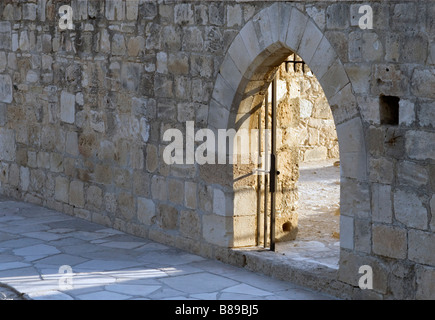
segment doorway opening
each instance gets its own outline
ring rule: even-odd
[[[259,148],[262,159],[263,178],[257,181],[257,245],[267,247],[291,258],[319,263],[335,269],[338,268],[340,241],[339,227],[340,213],[340,168],[338,138],[331,109],[321,86],[311,70],[300,57],[293,53],[277,69],[275,79],[268,89],[263,104],[251,121],[251,127],[262,127],[265,133],[259,140]],[[274,160],[267,161],[269,153],[273,155],[273,143],[268,130],[272,126],[273,116],[276,117],[276,169],[278,173],[276,187],[275,206],[268,188],[268,178],[274,170],[269,164]],[[274,238],[276,245],[265,234],[273,229],[270,214],[274,214],[275,230]]]

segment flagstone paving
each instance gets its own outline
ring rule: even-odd
[[[34,205],[2,198],[0,202],[0,284],[0,299],[18,299],[22,297],[6,286],[11,287],[29,299],[52,300],[119,300],[138,299],[161,300],[169,299],[190,300],[230,300],[335,299],[288,282],[284,282],[216,261],[208,259],[145,239],[136,237],[77,218]]]

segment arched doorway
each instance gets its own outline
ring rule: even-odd
[[[295,53],[305,61],[319,81],[331,108],[336,127],[340,151],[340,164],[341,190],[340,243],[341,249],[354,250],[354,220],[352,206],[353,198],[364,192],[358,186],[367,183],[366,154],[362,123],[350,81],[340,60],[328,40],[312,20],[292,5],[283,3],[276,3],[260,12],[244,26],[231,45],[223,62],[216,80],[209,111],[208,124],[210,129],[236,129],[249,128],[249,117],[256,112],[264,100],[265,93],[280,64],[290,55]],[[254,181],[242,181],[239,177],[247,173],[244,167],[231,166],[233,180],[221,185],[222,190],[233,202],[231,208],[232,216],[225,223],[227,242],[230,247],[241,247],[255,244],[255,233],[256,219],[253,209],[255,194]],[[343,192],[343,186],[356,186],[351,192]]]

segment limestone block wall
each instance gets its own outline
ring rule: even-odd
[[[335,159],[339,157],[339,149],[337,136],[333,116],[327,99],[320,84],[315,76],[307,65],[299,63],[283,63],[280,68],[279,89],[278,96],[285,100],[283,103],[288,103],[287,109],[292,108],[297,109],[299,113],[298,117],[294,119],[298,124],[292,132],[292,136],[295,136],[299,144],[299,161],[312,161],[330,159]],[[286,61],[303,61],[299,56],[293,54],[288,57]]]
[[[233,165],[167,164],[162,158],[168,142],[162,138],[168,128],[186,129],[186,121],[194,121],[195,128],[225,129],[239,128],[250,119],[252,109],[263,100],[266,86],[282,61],[292,53],[299,55],[317,77],[332,110],[340,148],[341,180],[341,262],[336,284],[347,284],[345,295],[356,297],[392,298],[434,298],[435,253],[435,152],[435,8],[432,1],[367,1],[373,10],[373,29],[360,29],[360,1],[201,1],[43,0],[14,1],[4,0],[0,4],[0,193],[36,203],[122,230],[226,261],[233,257],[227,248],[235,246],[235,239],[256,231],[253,222],[236,213],[241,205],[236,178]],[[362,265],[373,266],[374,289],[358,291],[358,268]],[[59,23],[61,4],[73,7],[73,30],[60,30]]]

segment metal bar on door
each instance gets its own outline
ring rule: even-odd
[[[264,168],[266,171],[269,170],[269,159],[268,152],[269,144],[268,140],[269,138],[268,134],[269,130],[268,120],[269,116],[268,97],[268,89],[265,95],[265,136],[264,157],[265,161],[264,162]],[[264,178],[264,221],[263,225],[264,231],[264,241],[263,245],[266,249],[268,241],[268,234],[267,230],[268,224],[268,219],[267,215],[268,211],[268,185],[269,175],[265,173]]]
[[[262,147],[261,138],[262,138],[261,121],[262,113],[260,108],[258,115],[258,155],[257,162],[258,160],[257,169],[257,223],[257,246],[259,246],[261,241],[261,186],[261,176],[260,172],[262,163],[261,162],[261,145]]]
[[[272,124],[271,129],[271,151],[270,184],[271,201],[270,222],[270,250],[275,252],[275,222],[276,200],[277,174],[276,147],[276,119],[277,97],[277,77],[276,75],[272,82],[272,96],[271,119]]]

